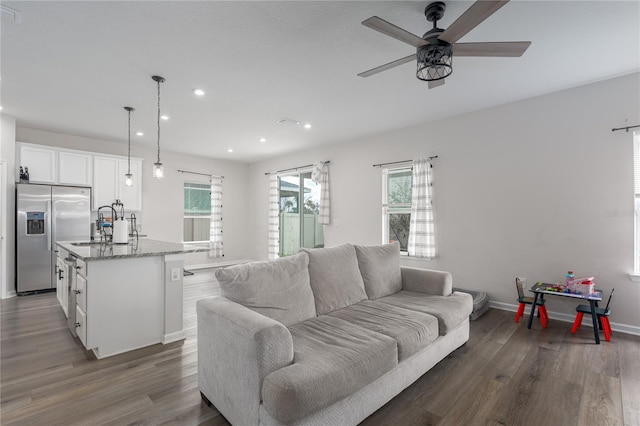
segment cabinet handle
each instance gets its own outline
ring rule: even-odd
[[[58,269],[58,279],[61,280],[63,279],[63,273],[62,275],[63,270],[62,269]]]
[[[82,269],[82,267],[78,266],[76,266],[75,269],[78,270]]]
[[[75,294],[77,294],[77,295],[81,293],[81,291],[79,290],[74,290]]]
[[[81,324],[77,322],[74,324],[76,328],[81,327]]]

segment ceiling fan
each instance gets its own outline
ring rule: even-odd
[[[445,3],[438,1],[430,3],[425,9],[425,16],[428,22],[433,22],[433,28],[420,37],[415,35],[376,16],[366,19],[362,24],[381,33],[416,47],[416,53],[358,74],[361,77],[367,77],[412,61],[417,60],[417,78],[428,82],[429,89],[443,85],[444,79],[452,73],[452,56],[501,57],[521,57],[530,45],[531,41],[499,42],[457,43],[457,41],[506,4],[509,0],[492,1],[486,0],[478,0],[446,29],[437,28],[437,21],[443,17],[446,7]]]

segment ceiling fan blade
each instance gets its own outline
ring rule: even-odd
[[[363,77],[368,77],[378,73],[398,66],[416,60],[416,54],[411,55],[386,64],[377,67],[364,72],[358,74],[358,76]]]
[[[362,22],[363,25],[396,39],[416,47],[426,44],[426,43],[422,38],[415,35],[382,19],[374,15],[373,17],[369,18]]]
[[[443,77],[442,79],[430,81],[428,81],[428,89],[432,89],[443,85],[445,84],[445,80]]]
[[[454,44],[454,57],[463,56],[486,57],[521,57],[531,44],[531,41],[519,41],[517,42],[490,42],[468,43],[458,43]]]
[[[438,38],[449,43],[453,44],[498,10],[510,0],[500,0],[496,1],[482,0],[478,0],[445,30]]]

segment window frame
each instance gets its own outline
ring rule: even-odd
[[[634,271],[631,275],[632,280],[636,281],[640,281],[640,131],[633,131],[633,156],[634,178],[634,208],[633,212],[634,224]]]
[[[188,189],[186,185],[199,185],[208,186],[209,197],[211,197],[212,186],[211,182],[184,181],[183,184],[183,235],[182,239],[184,244],[199,244],[206,243],[210,242],[210,233],[207,239],[201,240],[186,241],[184,233],[184,223],[185,219],[207,219],[209,223],[209,230],[211,226],[212,211],[211,204],[209,207],[209,215],[190,215],[185,212],[184,205],[184,201],[185,190]],[[208,189],[202,188],[188,188],[191,190],[206,190]]]
[[[390,215],[397,214],[408,214],[410,223],[411,207],[411,202],[407,203],[390,203],[388,198],[389,194],[389,188],[388,186],[390,174],[398,174],[408,172],[412,172],[413,169],[411,165],[406,164],[393,167],[384,167],[382,170],[382,244],[389,244],[389,231]],[[406,249],[400,248],[400,255],[409,256],[407,243]],[[409,190],[411,195],[412,189],[412,178],[411,178]]]
[[[304,213],[305,206],[304,181],[306,178],[311,179],[311,176],[313,169],[312,167],[304,168],[300,168],[293,171],[278,173],[278,193],[279,221],[282,221],[282,214],[286,212],[282,208],[281,200],[282,200],[281,190],[283,178],[292,177],[296,177],[298,182],[298,187],[299,189],[297,199],[297,213],[300,217],[300,220],[298,232],[298,248],[304,247],[303,241],[305,233],[304,228],[305,224],[304,219],[305,211]],[[279,233],[279,240],[278,257],[282,258],[290,255],[283,253],[284,236],[282,228],[280,226]],[[322,239],[324,245],[324,226],[322,229]]]

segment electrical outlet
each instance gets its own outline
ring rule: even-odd
[[[171,280],[172,282],[180,280],[180,275],[182,271],[181,268],[172,268],[171,271]]]

